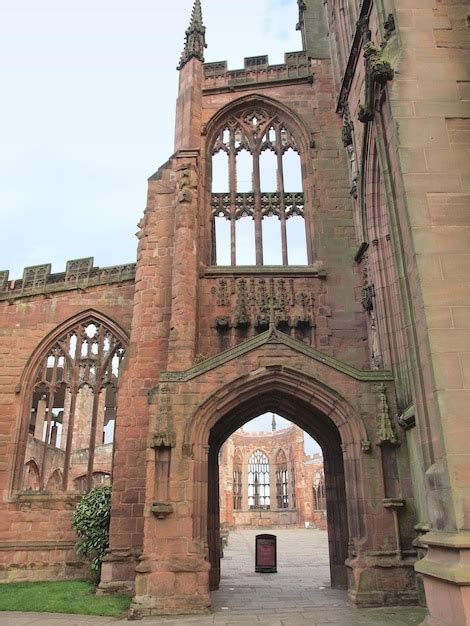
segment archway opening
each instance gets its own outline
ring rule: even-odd
[[[225,441],[218,454],[221,557],[221,580],[219,591],[214,597],[214,605],[236,608],[240,595],[257,604],[259,598],[263,598],[263,602],[280,602],[278,589],[282,589],[283,601],[293,606],[316,595],[321,596],[331,587],[327,524],[326,496],[323,454],[319,444],[295,424],[274,413],[265,413],[246,423]],[[272,576],[255,572],[256,537],[266,533],[277,538],[277,576]]]
[[[218,419],[211,429],[209,439],[208,478],[208,542],[211,567],[210,578],[211,590],[218,589],[221,577],[221,531],[225,530],[223,525],[225,512],[221,506],[220,475],[225,443],[236,436],[237,431],[256,417],[269,413],[281,416],[292,423],[294,429],[301,433],[300,440],[304,446],[303,432],[316,441],[321,449],[323,487],[315,493],[317,498],[324,498],[316,504],[325,507],[324,519],[328,535],[328,546],[330,585],[335,588],[347,588],[346,560],[348,556],[349,535],[344,464],[339,430],[331,418],[317,410],[309,403],[298,397],[291,396],[273,388],[270,393],[247,399]],[[314,515],[305,520],[305,511],[289,510],[284,508],[286,502],[288,507],[295,491],[289,483],[289,455],[284,459],[280,456],[272,462],[259,446],[251,454],[249,460],[234,456],[235,465],[232,480],[232,500],[234,505],[246,507],[245,513],[235,514],[241,519],[254,520],[253,512],[258,515],[259,527],[263,526],[269,515],[282,525],[283,518],[304,526],[306,521],[314,525]],[[274,470],[273,482],[266,476]],[[313,506],[313,478],[312,474],[312,499],[309,506]],[[244,468],[247,480],[244,486],[243,472]],[[271,502],[276,506],[271,510]],[[316,516],[319,523],[321,516]]]

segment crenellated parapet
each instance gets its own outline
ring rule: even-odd
[[[312,80],[313,76],[311,69],[308,55],[305,51],[285,52],[283,64],[270,65],[268,55],[245,57],[243,69],[228,70],[226,61],[207,63],[203,64],[203,86],[205,90],[209,89],[238,86],[246,84],[273,82],[283,82],[297,79]]]
[[[87,287],[134,280],[135,276],[135,263],[100,268],[93,265],[93,257],[87,257],[67,261],[65,272],[57,273],[51,273],[51,264],[43,264],[24,268],[22,279],[14,280],[9,280],[9,270],[0,271],[0,300],[25,297],[32,295],[44,294],[70,290],[78,288],[82,289]]]

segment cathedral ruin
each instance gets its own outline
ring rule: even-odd
[[[148,181],[147,205],[139,225],[137,263],[100,269],[90,257],[68,261],[64,273],[53,274],[48,264],[26,268],[20,281],[0,271],[0,582],[78,577],[82,569],[74,551],[71,513],[80,495],[96,485],[113,484],[110,544],[101,572],[100,592],[132,590],[134,616],[204,612],[211,604],[211,592],[220,582],[220,524],[274,502],[278,521],[295,507],[295,523],[324,523],[328,529],[332,586],[346,589],[351,602],[358,606],[414,604],[427,599],[429,626],[470,622],[470,479],[469,468],[470,342],[468,145],[470,131],[465,43],[468,39],[468,14],[458,0],[352,0],[298,0],[302,50],[286,52],[283,64],[271,65],[267,56],[246,57],[243,69],[229,70],[226,62],[205,62],[206,36],[200,0],[195,1],[180,60],[174,153]],[[236,431],[253,418],[268,412],[278,413],[314,438],[322,448],[323,515],[307,519],[299,491],[293,488],[288,445],[269,460],[258,442],[248,454],[236,455]],[[253,486],[243,494],[242,474],[254,466],[261,477],[268,463],[274,469],[270,490]],[[232,483],[226,499],[219,461],[226,441],[234,447],[228,474]]]

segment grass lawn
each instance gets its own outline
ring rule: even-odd
[[[74,580],[74,581],[40,582],[25,582],[0,584],[0,611],[45,612],[108,616],[119,616],[130,607],[131,596],[95,596],[93,585],[87,582]]]

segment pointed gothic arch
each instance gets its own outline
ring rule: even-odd
[[[208,542],[211,567],[211,588],[217,588],[220,577],[220,547],[216,539],[219,532],[219,510],[217,457],[220,447],[228,437],[245,423],[262,413],[275,412],[284,416],[301,428],[316,440],[322,448],[325,462],[331,576],[332,586],[345,587],[347,578],[345,562],[348,557],[349,540],[363,538],[365,531],[363,503],[363,469],[361,460],[361,442],[368,437],[360,418],[344,398],[315,379],[285,367],[267,368],[256,375],[244,376],[227,384],[201,404],[186,430],[185,442],[194,459],[195,498],[194,505],[194,539]]]
[[[47,458],[51,453],[49,448],[53,447],[54,462],[58,463],[57,456],[62,457],[61,490],[68,491],[71,452],[73,440],[76,436],[73,430],[73,419],[77,404],[77,395],[81,389],[93,389],[94,397],[92,402],[89,444],[86,460],[88,474],[92,481],[98,414],[108,409],[109,397],[115,402],[119,369],[129,342],[127,334],[114,320],[94,309],[87,309],[66,320],[43,338],[31,356],[22,374],[18,388],[22,395],[21,401],[12,491],[19,491],[22,487],[25,456],[30,435],[36,440],[35,447],[41,447],[39,469],[39,490],[47,486]],[[56,399],[62,405],[68,392],[69,398],[67,430],[64,426],[64,411],[54,411]],[[83,345],[88,345],[88,353],[83,352]]]
[[[206,153],[206,206],[210,208],[206,216],[211,225],[207,259],[208,264],[237,265],[267,265],[313,264],[313,238],[312,191],[313,187],[308,133],[303,123],[295,113],[283,104],[270,98],[255,94],[240,98],[224,107],[214,115],[207,125]],[[223,189],[213,188],[213,159],[219,155],[226,156],[224,160],[226,173]],[[250,241],[249,248],[254,248],[251,255],[240,257],[239,237]],[[216,239],[225,238],[223,258],[217,251]],[[267,238],[275,245],[277,252],[267,258]],[[250,162],[244,175],[240,169],[242,156],[247,157]],[[304,247],[304,257],[294,255],[294,239],[299,249]],[[299,178],[301,189],[290,189],[291,180]],[[297,156],[297,166],[287,161],[287,157]],[[293,168],[298,170],[298,177],[287,175]],[[261,163],[271,155],[273,163]],[[247,178],[246,185],[241,185],[241,177]],[[302,225],[301,231],[297,222],[300,218]],[[268,180],[262,173],[269,173]]]

